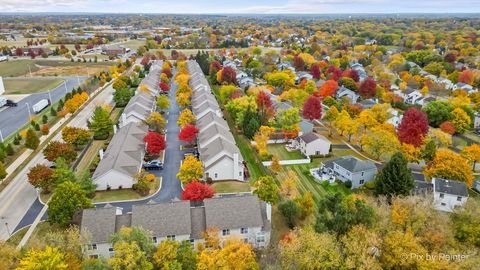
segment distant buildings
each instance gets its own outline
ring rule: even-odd
[[[113,207],[108,205],[103,208],[97,208],[83,209],[78,218],[81,233],[85,238],[89,239],[89,243],[83,246],[83,253],[92,258],[104,257],[109,259],[115,252],[109,240],[110,236],[124,227],[140,227],[151,232],[155,246],[165,240],[188,241],[193,245],[204,243],[203,233],[209,228],[218,228],[219,238],[223,241],[231,237],[237,237],[257,248],[265,247],[269,244],[271,229],[271,206],[259,200],[256,196],[249,194],[239,194],[233,196],[217,197],[205,200],[200,204],[191,205],[190,201],[174,201],[166,203],[151,203],[139,205],[133,205],[131,213],[123,213],[122,209]]]

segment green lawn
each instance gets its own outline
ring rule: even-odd
[[[8,79],[4,80],[5,90],[5,94],[29,94],[43,92],[47,92],[55,88],[63,83],[65,81],[62,79],[38,79],[20,78],[18,79]]]
[[[249,192],[250,190],[250,186],[247,182],[229,181],[223,181],[219,182],[216,182],[212,184],[212,188],[218,193],[230,193],[245,192]]]
[[[100,202],[119,201],[124,200],[141,199],[142,197],[140,194],[131,189],[124,189],[120,190],[100,191],[96,191],[93,201],[96,203]]]
[[[304,159],[306,158],[299,150],[290,152],[286,150],[285,145],[286,144],[268,144],[267,148],[270,154],[276,156],[281,160],[289,160],[300,159]]]
[[[104,147],[106,141],[102,140],[94,140],[90,146],[86,151],[81,161],[80,161],[75,169],[77,175],[81,175],[84,171],[88,171],[95,159],[96,159],[100,149]]]
[[[52,232],[61,231],[62,229],[58,227],[47,222],[40,222],[35,229],[32,234],[26,246],[28,248],[29,243],[32,243],[32,241],[37,241],[41,239],[43,235],[48,234],[46,233]],[[6,241],[16,246],[17,245],[18,245],[21,240],[26,233],[28,231],[29,227],[25,227],[19,231],[9,239]]]

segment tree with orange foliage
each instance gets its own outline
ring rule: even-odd
[[[473,71],[469,70],[465,70],[460,73],[458,78],[458,82],[466,83],[471,85],[473,83],[474,79],[474,75]]]
[[[333,80],[326,80],[323,85],[320,87],[319,92],[322,97],[333,96],[335,95],[337,90],[338,90],[338,85],[337,81]]]
[[[471,188],[473,181],[473,173],[466,159],[456,153],[446,149],[437,150],[433,159],[423,171],[426,176],[430,178],[435,177],[464,182]]]

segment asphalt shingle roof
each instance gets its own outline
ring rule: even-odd
[[[452,180],[449,180],[437,178],[433,178],[432,181],[434,185],[435,191],[436,192],[455,195],[458,196],[468,197],[468,189],[466,183]]]
[[[370,161],[366,160],[361,160],[355,157],[351,156],[346,156],[333,160],[332,162],[339,165],[340,166],[353,173],[356,172],[364,171],[369,170],[376,169],[376,167],[374,163]]]

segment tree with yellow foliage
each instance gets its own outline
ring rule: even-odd
[[[402,143],[401,147],[401,151],[405,158],[410,162],[415,162],[419,163],[421,159],[421,148],[418,147],[418,148],[411,144]]]
[[[470,128],[472,122],[470,117],[469,116],[463,109],[459,108],[455,108],[451,113],[452,117],[451,121],[455,127],[456,132],[460,134],[462,134]]]
[[[187,156],[184,160],[176,176],[183,184],[187,184],[193,181],[197,181],[203,178],[204,171],[202,162],[193,156]]]
[[[270,168],[274,173],[276,173],[280,172],[282,168],[279,162],[279,160],[278,156],[274,155],[272,157],[271,163],[272,161]]]
[[[181,112],[178,119],[177,124],[178,125],[183,128],[186,125],[195,123],[196,119],[191,110],[187,109],[185,109],[181,111]]]
[[[366,109],[362,111],[361,111],[358,117],[355,121],[360,125],[363,127],[363,134],[370,128],[375,126],[379,124],[376,119],[374,114],[373,113],[370,109]]]
[[[286,174],[286,175],[283,176],[283,182],[281,186],[281,194],[282,194],[287,198],[291,199],[297,196],[297,185],[298,177],[296,173],[292,170],[288,170]]]
[[[190,95],[187,93],[177,93],[176,96],[176,100],[177,104],[181,107],[186,107],[190,105],[191,103],[190,99]]]
[[[471,188],[474,179],[472,171],[466,159],[452,151],[445,149],[440,149],[436,151],[436,152],[433,160],[425,167],[423,171],[426,176],[430,178],[434,177],[465,182]]]
[[[256,256],[251,245],[240,240],[234,238],[225,240],[223,248],[211,249],[204,249],[199,256],[197,266],[197,270],[224,269],[249,270],[255,270],[259,269],[258,263],[256,261]]]
[[[473,145],[467,146],[462,150],[461,155],[465,158],[471,163],[473,164],[472,170],[475,171],[475,167],[477,162],[480,162],[480,145],[476,144],[471,144]]]
[[[266,158],[269,154],[267,148],[268,141],[272,133],[275,132],[275,129],[271,127],[267,126],[261,126],[259,130],[255,135],[254,137],[255,147],[257,150],[259,154],[262,159]]]
[[[387,159],[396,152],[400,149],[400,143],[398,139],[395,134],[389,131],[384,129],[379,126],[370,129],[361,139],[360,145],[366,152],[372,155],[377,159],[382,158]]]
[[[447,148],[451,145],[452,145],[452,137],[450,134],[446,133],[439,129],[436,129],[432,128],[429,130],[429,134],[431,138],[432,139],[436,142],[437,146]]]
[[[327,123],[328,128],[329,132],[329,136],[331,136],[333,131],[334,124],[339,115],[339,111],[338,110],[335,106],[331,106],[327,111],[324,116],[322,120],[322,121]]]
[[[152,112],[147,118],[145,121],[151,129],[158,133],[163,133],[166,123],[166,121],[162,115],[158,112]]]
[[[43,250],[39,250],[33,249],[28,252],[25,257],[20,260],[17,270],[36,270],[40,269],[57,270],[61,270],[68,269],[69,267],[65,260],[65,254],[57,248],[48,246]]]
[[[360,124],[356,119],[352,119],[346,110],[342,110],[338,116],[333,124],[341,135],[347,135],[348,137],[348,141],[351,141],[351,137],[359,131]]]

